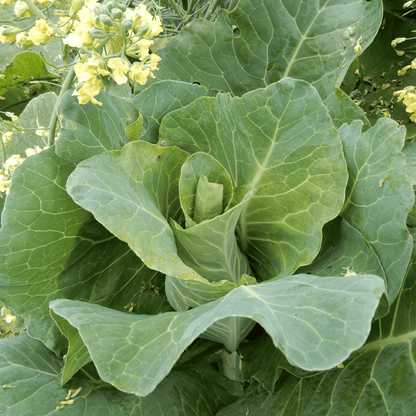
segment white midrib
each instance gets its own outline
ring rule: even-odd
[[[270,148],[262,164],[257,171],[256,175],[254,176],[252,180],[248,185],[254,189],[256,189],[256,187],[262,177],[265,170],[268,164],[273,153],[274,147],[276,143],[276,138],[278,130],[278,126],[277,126],[274,134]],[[240,227],[241,249],[243,253],[247,253],[247,247],[248,243],[247,238],[247,232],[246,211],[249,204],[250,203],[246,203],[240,215]],[[283,118],[286,109],[285,109],[282,115]]]
[[[282,77],[282,78],[285,77],[289,76],[289,73],[294,62],[295,62],[297,54],[302,46],[305,39],[306,39],[307,35],[312,27],[316,21],[317,17],[320,15],[320,11],[326,6],[329,0],[327,0],[323,6],[319,10],[315,17],[307,29],[304,35],[299,35],[302,37],[301,38],[298,44],[293,53],[292,57],[288,63],[288,65]],[[298,27],[299,32],[300,34],[300,31]]]
[[[240,240],[242,253],[246,253],[248,244],[247,237],[247,231],[246,212],[248,205],[247,203],[240,216],[240,227],[239,227],[241,242]],[[255,188],[260,180],[267,166],[272,155],[275,144],[276,137],[278,129],[277,127],[273,138],[273,142],[267,155],[263,163],[258,171],[249,185]],[[295,61],[297,54],[301,47],[309,31],[316,21],[317,17],[321,14],[318,12],[313,20],[305,32],[305,35],[301,35],[301,39],[297,46],[287,67],[282,77],[288,76],[292,66]],[[320,10],[325,7],[329,0],[327,0],[324,6]]]

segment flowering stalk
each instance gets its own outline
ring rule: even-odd
[[[3,166],[6,160],[6,156],[5,145],[3,139],[1,139],[2,153],[2,158],[1,163]]]
[[[56,127],[58,116],[58,106],[62,98],[66,91],[70,89],[73,81],[75,77],[75,73],[74,66],[72,66],[69,71],[62,86],[57,100],[53,109],[48,129],[49,130],[48,135],[48,145],[49,147],[54,144]]]
[[[54,107],[48,127],[48,145],[52,146],[55,140],[56,126],[58,118],[58,106],[65,92],[69,90],[76,78],[75,90],[73,94],[77,97],[80,104],[92,103],[102,105],[96,98],[102,88],[102,77],[109,76],[118,84],[132,82],[144,85],[149,77],[154,77],[154,72],[160,59],[156,54],[150,53],[149,49],[153,43],[153,38],[162,32],[161,21],[158,16],[154,17],[148,12],[145,4],[141,3],[133,10],[117,0],[106,0],[102,3],[92,0],[73,0],[67,19],[61,19],[60,27],[49,21],[44,12],[34,2],[43,4],[49,0],[25,0],[21,2],[17,1],[14,13],[19,17],[29,17],[29,11],[38,18],[27,33],[16,27],[8,26],[0,26],[0,42],[16,43],[22,47],[47,43],[57,35],[67,45],[78,49],[81,53],[78,59],[74,62],[65,79]],[[3,167],[4,174],[1,174],[1,193],[8,189],[10,169]],[[2,140],[2,160],[4,167],[7,163],[4,142]],[[136,62],[131,64],[127,56],[135,58]],[[16,0],[7,0],[8,5]]]

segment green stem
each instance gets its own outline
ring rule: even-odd
[[[102,385],[106,385],[108,384],[100,380],[97,380],[93,377],[85,370],[82,368],[81,367],[80,372],[81,372],[86,376],[90,383],[95,384],[100,386]]]
[[[177,4],[176,4],[174,0],[169,0],[170,3],[172,7],[175,11],[178,16],[182,21],[183,17],[179,9]]]
[[[5,146],[2,138],[0,138],[2,149],[2,166],[5,162],[6,160],[6,155]]]
[[[49,129],[48,138],[48,146],[50,147],[54,144],[56,127],[58,116],[58,106],[63,96],[67,90],[69,90],[75,77],[75,70],[73,65],[67,75],[63,84],[59,95],[54,107],[50,121],[48,129]]]
[[[40,19],[46,20],[47,18],[44,14],[35,4],[32,0],[24,0],[27,5],[29,8],[34,14],[34,15]]]
[[[236,350],[231,354],[224,351],[221,355],[222,360],[223,364],[223,374],[232,380],[239,382],[241,382],[241,377],[240,366],[241,360],[240,356]]]
[[[211,4],[204,17],[204,19],[209,20],[210,20],[213,14],[219,3],[219,0],[212,0],[211,3]]]

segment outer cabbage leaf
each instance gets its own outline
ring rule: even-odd
[[[361,133],[362,123],[358,120],[339,129],[348,166],[349,178],[346,194],[346,200],[340,215],[354,228],[358,230],[377,255],[387,278],[387,298],[390,303],[394,300],[401,286],[411,254],[412,246],[412,240],[406,225],[406,219],[409,212],[414,203],[414,192],[406,174],[405,156],[401,152],[405,138],[405,129],[389,118],[381,118],[371,130]]]
[[[387,287],[387,279],[383,268],[378,256],[360,232],[341,217],[337,218],[326,224],[323,229],[323,239],[320,252],[316,259],[309,265],[301,267],[296,271],[299,273],[307,273],[320,276],[343,275],[352,273],[361,274],[370,273],[382,277]],[[383,316],[388,312],[389,303],[384,293],[377,311],[376,318]]]
[[[327,106],[337,125],[359,118],[368,123],[363,112],[338,88],[350,64],[358,57],[354,49],[359,42],[363,51],[374,39],[382,20],[382,2],[378,0],[370,2],[351,0],[336,0],[323,2],[318,0],[261,0],[254,2],[247,0],[240,0],[237,7],[230,12],[220,10],[216,21],[195,20],[158,52],[162,59],[156,75],[157,79],[171,79],[199,83],[208,88],[240,95],[255,89],[264,87],[285,77],[291,77],[308,81],[318,89],[324,101],[328,99]]]
[[[64,385],[76,374],[79,369],[83,367],[91,361],[88,350],[79,335],[77,329],[71,326],[68,321],[57,315],[50,309],[50,313],[55,322],[62,333],[68,339],[68,350],[64,357],[64,363],[62,373],[61,384]]]
[[[83,105],[78,103],[77,97],[71,95],[71,91],[68,91],[59,103],[58,111],[64,116],[64,126],[60,131],[59,137],[56,143],[56,152],[62,159],[80,162],[94,155],[109,150],[119,149],[128,142],[126,134],[126,125],[136,118],[137,112],[132,103],[124,98],[117,97],[101,92],[97,98],[102,104],[101,106],[90,103]]]
[[[275,348],[273,341],[267,333],[264,333],[247,343],[241,344],[238,351],[241,356],[241,365],[242,375],[245,381],[256,384],[256,381],[260,383],[263,388],[272,393],[279,378],[283,375],[285,370],[299,377],[309,377],[313,376],[317,373],[303,370],[290,364],[281,350]]]
[[[406,173],[408,178],[413,186],[415,186],[416,184],[416,141],[412,140],[411,142],[406,142],[402,150],[405,155],[406,159]]]
[[[276,414],[283,416],[299,415],[304,416],[314,416],[318,414],[324,416],[374,415],[388,416],[386,415],[414,416],[416,401],[416,354],[415,350],[416,328],[415,302],[416,251],[414,246],[412,258],[401,292],[391,306],[389,314],[374,323],[367,343],[340,366],[312,377],[300,378],[287,374],[281,378],[275,386],[273,394],[263,394],[258,390],[253,389],[236,402],[216,414],[223,416],[239,416],[248,409],[256,409],[255,414],[261,416]],[[412,237],[416,237],[414,229]],[[263,371],[269,363],[265,363]]]
[[[373,315],[384,288],[383,280],[374,275],[358,275],[347,278],[339,277],[320,277],[305,275],[300,275],[252,286],[241,286],[222,298],[185,312],[170,312],[155,316],[129,316],[97,305],[69,300],[56,300],[51,303],[51,309],[78,330],[102,379],[112,384],[120,390],[141,396],[149,394],[168,373],[181,354],[195,339],[215,322],[231,316],[240,316],[250,318],[261,324],[271,336],[275,345],[283,351],[290,363],[308,370],[322,370],[330,368],[345,360],[353,351],[362,345],[367,337]]]
[[[139,306],[134,309],[139,313],[157,313],[170,309],[163,290],[164,276],[145,267],[139,258],[128,247],[95,221],[91,214],[78,206],[66,192],[65,187],[69,175],[75,167],[72,162],[66,162],[56,156],[54,147],[26,159],[13,173],[13,180],[2,215],[2,227],[0,231],[0,284],[1,298],[7,306],[26,319],[26,325],[31,336],[41,340],[58,354],[63,354],[65,340],[49,315],[48,304],[52,299],[67,298],[89,301],[121,310],[132,301]],[[156,294],[155,285],[159,289]]]
[[[344,275],[349,271],[358,274],[364,274],[368,273],[377,275],[381,277],[386,281],[384,272],[379,260],[373,249],[367,243],[359,231],[350,225],[340,217],[338,217],[325,225],[323,229],[324,236],[320,253],[311,265],[301,267],[298,272],[303,273],[308,272],[311,274],[322,276],[339,275]]]
[[[321,241],[323,224],[337,215],[342,205],[347,178],[346,166],[339,137],[315,88],[303,81],[286,78],[268,87],[250,92],[239,98],[231,98],[229,94],[219,94],[214,98],[203,97],[183,108],[170,113],[162,119],[160,144],[177,146],[191,153],[202,151],[211,155],[227,169],[235,187],[248,186],[258,190],[244,208],[237,228],[241,251],[248,256],[256,274],[263,280],[288,275],[301,265],[310,263],[317,255]]]
[[[143,415],[162,416],[171,416],[173,410],[178,414],[185,416],[210,416],[220,409],[236,400],[241,393],[238,383],[233,382],[220,374],[208,365],[182,368],[171,372],[149,396],[142,398],[121,392],[99,380],[81,378],[81,373],[65,387],[61,387],[60,379],[61,361],[40,342],[24,335],[0,340],[0,376],[3,386],[1,395],[0,412],[5,415],[20,415],[43,416],[47,415],[94,416],[139,416]],[[80,388],[81,390],[73,399],[73,403],[63,406],[59,402],[64,400],[70,389],[74,390]]]

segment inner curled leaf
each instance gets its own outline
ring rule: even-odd
[[[205,175],[200,175],[197,186],[195,200],[194,218],[193,219],[197,224],[205,220],[209,220],[223,213],[223,185],[221,184],[209,182]]]

